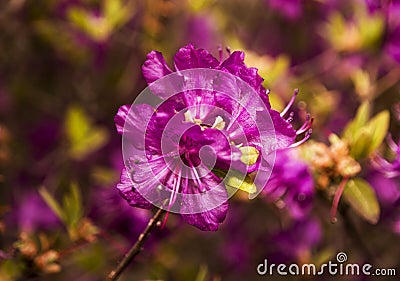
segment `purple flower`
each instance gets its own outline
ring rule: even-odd
[[[383,173],[373,172],[368,176],[367,180],[375,190],[381,209],[380,219],[379,222],[387,225],[394,231],[400,235],[400,189],[399,180],[394,178],[387,178]]]
[[[303,0],[284,0],[286,1],[278,0],[268,0],[266,1],[270,8],[280,13],[280,14],[288,19],[292,20],[296,20],[300,18],[302,16],[303,12]]]
[[[389,34],[388,37],[388,41],[386,46],[387,52],[391,55],[394,60],[400,63],[400,24],[392,30]]]
[[[400,64],[400,4],[399,0],[388,1],[370,0],[366,0],[367,7],[371,13],[379,11],[383,13],[386,17],[386,25],[385,48],[386,52],[396,61]]]
[[[189,18],[186,24],[187,28],[185,34],[185,38],[189,41],[194,43],[195,45],[206,49],[211,48],[215,48],[215,42],[221,41],[215,28],[216,24],[214,19],[207,14],[195,14]]]
[[[298,219],[303,217],[308,214],[312,206],[312,201],[314,193],[314,185],[312,176],[308,168],[307,164],[300,159],[295,149],[284,149],[277,152],[272,174],[271,177],[263,191],[265,194],[268,201],[275,202],[278,207],[286,209],[292,217]]]
[[[294,261],[307,262],[311,250],[318,245],[322,237],[322,232],[320,223],[316,219],[310,218],[304,218],[304,219],[296,221],[288,228],[274,235],[268,243],[274,246],[274,250],[268,258],[273,260],[276,262],[281,262]]]
[[[384,174],[387,178],[392,178],[400,176],[400,140],[398,144],[396,144],[391,137],[390,135],[387,139],[388,140],[388,144],[391,149],[394,153],[396,155],[394,160],[391,162],[388,161],[379,155],[375,157],[372,161],[373,166],[380,172]]]
[[[244,105],[234,99],[215,90],[211,91],[202,89],[186,90],[166,99],[165,94],[181,82],[177,78],[168,89],[161,88],[156,81],[173,72],[160,52],[154,51],[149,53],[142,69],[144,77],[153,93],[164,100],[156,109],[146,104],[136,104],[131,107],[122,105],[115,118],[118,132],[124,135],[130,151],[125,163],[128,168],[123,170],[120,183],[117,187],[123,197],[130,205],[149,209],[154,205],[148,199],[158,200],[157,205],[180,213],[184,221],[205,231],[216,230],[227,214],[229,194],[219,173],[223,173],[232,168],[244,175],[257,171],[266,155],[261,155],[261,151],[266,154],[293,144],[297,135],[289,121],[282,117],[287,110],[280,114],[270,108],[267,91],[262,85],[263,79],[257,74],[257,69],[247,67],[244,63],[244,52],[234,51],[226,60],[219,60],[203,49],[197,49],[192,45],[187,45],[179,50],[174,57],[174,67],[178,74],[190,69],[210,69],[222,71],[239,78],[250,86],[261,101],[263,110],[257,111],[256,121],[249,112],[261,106],[248,97]],[[237,92],[235,81],[227,80],[213,81],[223,92]],[[243,160],[243,149],[252,151],[258,158],[250,163]],[[261,131],[270,133],[268,146],[263,146]],[[274,128],[269,127],[263,122],[260,129],[258,119],[266,120],[269,115]],[[207,78],[200,75],[195,80],[201,82]],[[161,198],[170,198],[166,204]],[[309,121],[303,128],[309,127]],[[182,195],[190,195],[182,199]],[[136,136],[143,136],[144,140]]]
[[[111,229],[116,232],[121,234],[129,240],[135,237],[138,237],[145,227],[151,217],[151,211],[144,209],[133,209],[115,192],[113,188],[105,188],[99,187],[96,197],[93,201],[94,205],[91,210],[90,215],[94,220],[97,223],[105,229]]]
[[[22,200],[18,204],[15,209],[10,215],[10,220],[18,224],[18,226],[21,231],[32,232],[40,230],[48,230],[53,229],[62,225],[59,219],[43,200],[38,193],[29,193],[24,196]]]

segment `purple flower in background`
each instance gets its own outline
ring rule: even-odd
[[[60,226],[61,224],[59,219],[40,196],[38,193],[27,193],[23,198],[18,204],[15,209],[10,215],[12,220],[14,224],[15,222],[21,231],[32,232],[40,230],[50,230]]]
[[[321,240],[322,236],[321,226],[318,220],[311,218],[304,218],[304,219],[296,221],[288,228],[274,235],[267,243],[273,245],[274,249],[268,258],[276,262],[282,262],[295,261],[306,262],[309,257],[311,250],[318,245]]]
[[[379,11],[385,15],[386,19],[386,29],[387,27],[385,42],[385,49],[388,54],[396,61],[400,64],[400,1],[398,0],[389,1],[375,0],[366,0],[366,3],[369,10],[372,13]]]
[[[157,187],[160,183],[171,191],[168,209],[173,205],[186,210],[196,206],[203,206],[208,211],[192,213],[180,212],[184,221],[203,230],[217,230],[220,223],[224,221],[228,207],[228,193],[220,177],[215,174],[215,170],[224,171],[232,167],[244,174],[257,171],[261,157],[251,163],[244,163],[241,159],[243,148],[260,154],[261,138],[257,126],[246,109],[255,106],[250,98],[244,106],[233,99],[215,91],[201,90],[189,90],[171,97],[155,109],[148,105],[121,106],[115,118],[117,129],[120,134],[126,133],[133,138],[137,135],[145,135],[145,144],[135,144],[136,149],[144,149],[147,159],[137,159],[132,163],[133,171],[122,170],[121,182],[117,187],[123,197],[130,205],[145,208],[151,208],[152,204],[142,197],[143,192],[152,197],[157,196]],[[280,148],[284,148],[294,144],[296,133],[289,121],[283,118],[294,99],[281,114],[271,109],[267,92],[262,85],[263,79],[257,74],[257,69],[247,67],[244,63],[244,52],[234,51],[226,60],[219,60],[203,49],[197,49],[192,45],[187,45],[179,50],[174,57],[174,65],[177,72],[189,69],[214,69],[232,74],[250,85],[261,99],[266,112],[259,112],[260,115],[269,114],[275,129],[276,141],[271,139],[270,147],[264,149],[269,153]],[[153,51],[148,54],[142,69],[145,80],[151,87],[153,82],[173,72],[167,65],[161,52]],[[194,196],[192,200],[177,200],[177,193],[201,195],[212,191],[212,196]],[[128,122],[131,131],[124,132],[124,122]],[[300,131],[304,132],[311,124],[307,121]],[[207,208],[216,202],[224,202],[215,208]],[[227,82],[225,91],[229,91],[232,85]],[[169,135],[161,142],[167,130]],[[180,137],[179,142],[175,144],[173,140]],[[152,116],[147,123],[145,116]],[[185,109],[185,114],[177,114]],[[148,166],[141,164],[147,162]]]
[[[218,39],[217,31],[215,28],[216,25],[215,20],[206,14],[196,14],[189,18],[187,24],[187,28],[185,38],[187,40],[202,48],[207,49],[215,48],[215,42],[222,41]]]
[[[283,0],[285,1],[279,0],[266,0],[267,3],[270,8],[280,13],[280,14],[288,19],[292,20],[296,20],[300,18],[302,16],[303,12],[303,0]]]
[[[400,24],[389,33],[388,37],[388,41],[386,46],[387,52],[391,55],[393,59],[400,63]]]
[[[313,178],[308,168],[307,164],[300,159],[295,149],[286,149],[277,151],[276,158],[271,177],[263,191],[265,194],[268,201],[275,202],[278,207],[286,209],[292,217],[298,219],[303,217],[308,214],[312,206],[312,201],[314,193],[314,187]]]
[[[145,209],[133,209],[128,205],[126,204],[125,200],[118,195],[113,188],[105,188],[99,187],[96,197],[93,201],[94,205],[91,210],[90,215],[94,220],[98,224],[106,229],[111,229],[116,232],[122,234],[129,242],[133,237],[138,237],[152,215],[150,211]]]
[[[372,163],[375,169],[376,169],[382,173],[388,178],[392,178],[400,176],[400,140],[398,144],[396,144],[391,137],[390,135],[387,139],[388,140],[388,144],[390,148],[394,153],[396,155],[394,160],[391,162],[388,161],[379,155],[374,158]]]
[[[383,173],[374,172],[369,175],[367,179],[368,181],[374,189],[378,198],[380,204],[381,210],[380,218],[379,222],[388,225],[396,233],[400,234],[400,188],[399,179],[391,178],[387,178]]]

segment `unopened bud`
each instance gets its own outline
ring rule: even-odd
[[[15,246],[23,256],[27,257],[32,259],[38,252],[38,248],[36,244],[29,236],[26,232],[22,232],[20,235],[20,240],[15,243]]]
[[[340,162],[337,163],[337,165],[336,169],[339,174],[344,177],[352,177],[356,175],[361,171],[361,167],[359,163],[349,156],[348,157],[341,159]]]
[[[55,273],[60,271],[62,267],[58,264],[57,264],[59,257],[59,253],[53,250],[50,250],[36,257],[34,260],[35,265],[43,272],[48,273]]]

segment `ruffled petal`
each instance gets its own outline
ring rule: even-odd
[[[271,108],[268,96],[265,89],[262,85],[264,80],[258,73],[257,68],[250,67],[250,68],[245,65],[244,60],[244,56],[245,58],[244,52],[240,51],[235,51],[223,62],[219,68],[239,77],[244,81],[250,85],[259,94],[261,98],[264,102],[267,107]]]
[[[199,189],[193,184],[190,184],[184,188],[184,193],[192,195],[190,196],[185,196],[180,204],[181,204],[181,215],[184,221],[204,231],[216,231],[221,223],[224,221],[228,208],[228,195],[225,186],[222,184],[220,179],[210,172],[210,173],[201,178],[201,181],[204,187],[206,187],[208,191],[204,193],[199,193]],[[197,213],[193,212],[193,210],[206,210],[208,211]],[[210,209],[213,205],[218,207]]]
[[[174,58],[175,68],[178,70],[190,69],[195,68],[210,68],[214,69],[219,65],[219,61],[204,49],[195,49],[193,45],[190,44],[184,47],[183,47],[175,54]]]
[[[225,219],[228,208],[228,204],[227,202],[216,208],[209,211],[195,214],[187,214],[181,215],[184,221],[191,225],[192,225],[203,231],[217,231],[219,226]]]
[[[121,175],[120,182],[117,186],[118,191],[119,191],[121,196],[132,206],[142,208],[149,209],[153,207],[153,205],[148,201],[141,196],[134,188],[132,182],[126,169],[124,168],[122,171]]]
[[[145,132],[151,117],[154,113],[154,109],[150,105],[144,104],[139,104],[137,105],[133,105],[133,109],[128,105],[121,106],[118,111],[114,119],[117,130],[120,135],[125,134],[126,140],[132,143],[137,147],[143,148]]]
[[[152,51],[147,55],[147,59],[144,63],[142,67],[142,72],[145,79],[148,84],[152,83],[157,80],[171,73],[172,73],[172,71],[168,66],[161,52],[156,51]]]
[[[279,112],[278,112],[274,110],[270,110],[270,112],[269,112],[273,122],[275,130],[276,142],[276,149],[281,149],[286,148],[290,145],[294,143],[296,136],[296,132],[290,123],[281,117]]]
[[[117,113],[114,118],[114,120],[117,130],[117,131],[121,136],[123,133],[123,131],[125,123],[126,118],[127,118],[130,107],[129,105],[124,105],[119,108]]]

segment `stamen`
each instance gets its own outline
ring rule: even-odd
[[[308,112],[306,115],[306,120],[303,124],[298,130],[301,130],[305,128],[310,120],[311,116]]]
[[[231,51],[230,46],[229,48],[227,45],[226,50],[229,56],[231,53]]]
[[[163,229],[166,224],[170,210],[176,199],[176,195],[179,191],[181,179],[181,170],[179,170],[179,173],[177,178],[175,175],[173,182],[173,187],[169,201],[167,212],[162,224],[161,229]],[[176,169],[175,172],[176,174]],[[176,167],[177,169],[177,166]]]
[[[221,44],[219,44],[218,47],[219,57],[219,61],[222,62],[223,56],[223,49]]]
[[[213,126],[212,124],[212,128],[215,128],[219,130],[223,130],[226,124],[222,117],[221,116],[217,116],[215,120]]]
[[[297,130],[296,135],[299,135],[305,132],[310,129],[314,121],[314,118],[310,118],[312,119],[306,121],[302,126],[301,128]]]
[[[295,89],[293,95],[291,99],[285,108],[281,113],[280,116],[283,117],[284,117],[289,110],[293,104],[295,100],[297,95],[298,95],[299,91],[298,89]]]
[[[285,120],[290,123],[293,121],[294,113],[295,112],[291,112],[289,115],[289,117]]]
[[[391,135],[392,134],[388,134],[387,138],[387,142],[390,148],[393,152],[397,152],[398,148],[398,146],[394,141]]]
[[[203,188],[202,183],[200,178],[197,172],[196,167],[195,168],[189,157],[187,157],[187,159],[192,168],[193,169],[190,169],[193,179],[194,178],[198,184],[199,186],[199,188],[202,192]]]
[[[330,212],[331,220],[332,223],[336,223],[337,221],[337,217],[336,217],[338,205],[341,197],[343,193],[345,187],[349,179],[349,177],[345,177],[341,182],[338,188],[335,193],[331,210]]]
[[[377,155],[371,159],[372,164],[377,168],[380,168],[386,170],[390,170],[392,169],[392,165],[386,160],[379,155]]]
[[[290,145],[289,147],[293,148],[298,146],[302,144],[309,139],[312,133],[312,129],[309,129],[303,139],[297,142]]]

